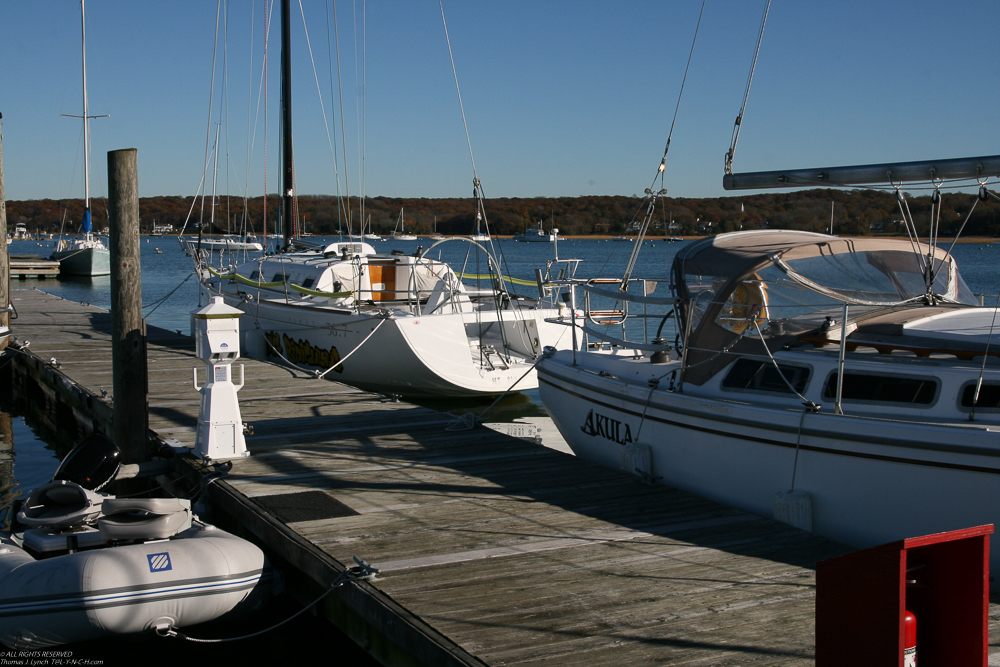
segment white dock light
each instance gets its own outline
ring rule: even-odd
[[[236,393],[244,386],[243,365],[240,365],[241,377],[238,386],[232,382],[232,364],[240,355],[239,332],[239,317],[243,314],[237,309],[225,305],[222,297],[215,296],[211,303],[191,313],[191,327],[196,343],[196,356],[205,362],[207,369],[207,380],[200,388],[197,383],[197,367],[193,368],[194,388],[202,394],[194,453],[203,459],[221,460],[250,456],[245,444],[244,429]]]

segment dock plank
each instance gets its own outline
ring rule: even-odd
[[[356,555],[384,568],[379,580],[338,591],[324,609],[333,618],[343,620],[342,607],[353,610],[347,631],[367,643],[375,634],[389,637],[413,661],[426,664],[549,665],[812,665],[815,562],[852,550],[843,545],[664,486],[648,486],[631,476],[486,429],[448,430],[453,417],[270,364],[244,359],[246,384],[239,394],[243,419],[254,427],[246,442],[253,456],[235,462],[226,479],[211,486],[215,504],[320,589]],[[29,349],[43,364],[55,357],[60,373],[97,395],[111,390],[110,319],[103,311],[32,290],[15,290],[15,335],[33,340]],[[192,387],[192,366],[201,369],[190,338],[150,327],[148,334],[150,427],[162,437],[193,445],[200,396]],[[321,490],[358,514],[283,524],[261,504],[271,495]],[[407,662],[373,644],[371,650],[387,663]],[[1000,624],[1000,605],[990,604],[991,632]],[[367,627],[349,625],[361,618]]]

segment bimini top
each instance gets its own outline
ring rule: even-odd
[[[819,329],[829,318],[839,321],[844,303],[849,306],[852,321],[889,309],[940,306],[978,305],[978,301],[964,283],[951,256],[942,249],[898,239],[850,239],[807,232],[764,230],[716,235],[680,249],[675,259],[673,271],[679,297],[691,301],[689,356],[690,366],[705,362],[685,379],[699,385],[732,360],[719,350],[737,350],[732,346],[760,348],[760,340],[784,339]]]

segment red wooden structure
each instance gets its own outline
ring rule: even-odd
[[[898,541],[818,562],[816,577],[816,667],[903,666],[903,615],[908,609],[917,619],[917,664],[921,667],[986,667],[988,654],[989,536],[994,529],[992,524]]]

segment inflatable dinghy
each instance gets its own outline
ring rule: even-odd
[[[248,609],[260,602],[267,565],[262,550],[249,542],[198,520],[191,512],[190,500],[169,498],[117,498],[97,491],[115,476],[117,456],[97,456],[105,470],[98,473],[93,456],[80,455],[77,450],[87,445],[89,437],[68,455],[52,481],[30,492],[17,518],[28,527],[21,540],[0,535],[0,642],[13,649],[31,649],[115,635],[143,633],[170,627],[182,627],[212,620],[230,612]],[[65,470],[70,460],[88,459],[87,474],[78,476]],[[98,435],[100,446],[111,442]]]

